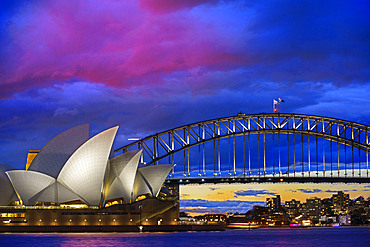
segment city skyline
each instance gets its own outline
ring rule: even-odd
[[[370,4],[365,1],[324,1],[260,1],[256,2],[236,1],[158,1],[154,0],[104,1],[34,1],[18,0],[0,2],[0,30],[3,35],[0,40],[0,162],[13,166],[18,169],[24,169],[28,150],[40,150],[48,141],[63,131],[78,125],[90,123],[92,135],[116,125],[120,126],[113,148],[119,148],[131,142],[129,138],[139,138],[187,124],[204,120],[235,115],[239,112],[249,114],[265,112],[272,113],[274,99],[282,98],[285,102],[280,104],[280,112],[318,115],[332,117],[370,125],[370,104],[368,98],[370,90],[369,8]],[[190,186],[182,186],[182,200],[190,200],[188,206],[198,204],[200,211],[228,204],[243,205],[249,206],[268,195],[279,194],[283,197],[324,194],[328,191],[346,191],[368,197],[370,193],[368,185],[286,184],[247,184],[243,185],[210,185],[194,188]]]
[[[349,194],[339,191],[327,198],[313,197],[307,198],[303,201],[294,199],[284,202],[279,195],[267,198],[264,205],[256,205],[251,209],[247,211],[242,211],[222,213],[211,213],[195,215],[183,212],[179,213],[184,217],[183,221],[188,224],[195,221],[201,222],[224,221],[229,227],[244,228],[249,228],[248,223],[252,223],[253,227],[268,227],[275,226],[279,227],[288,226],[292,227],[311,226],[329,226],[352,225],[358,225],[367,224],[368,220],[368,213],[366,209],[370,202],[369,198],[360,197],[351,199]],[[234,223],[234,227],[229,225]]]
[[[282,203],[294,199],[302,202],[311,197],[328,198],[339,191],[350,194],[350,199],[355,199],[362,195],[366,200],[370,195],[370,185],[344,184],[318,184],[314,185],[310,184],[284,183],[286,184],[255,184],[250,184],[208,185],[186,185],[181,187],[180,202],[180,211],[186,212],[192,215],[201,215],[207,213],[215,213],[224,214],[230,212],[234,213],[237,212],[241,213],[250,210],[254,206],[266,206],[266,199],[280,195]]]

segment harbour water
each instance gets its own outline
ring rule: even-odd
[[[133,246],[137,247],[146,246],[158,247],[163,246],[190,246],[194,247],[203,246],[209,246],[213,247],[220,246],[321,246],[370,246],[370,227],[339,227],[337,228],[300,228],[296,229],[288,228],[267,228],[248,230],[229,230],[218,232],[183,232],[161,233],[54,233],[48,234],[44,233],[22,234],[4,233],[0,234],[0,246],[36,246],[40,247],[53,246],[67,247],[72,246],[87,246],[91,247],[100,246],[106,247],[111,246]]]

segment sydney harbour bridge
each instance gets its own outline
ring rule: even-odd
[[[240,113],[235,116],[226,117],[193,123],[165,131],[143,138],[116,150],[116,154],[142,148],[143,152],[141,163],[147,166],[161,164],[175,164],[174,168],[168,177],[167,182],[180,184],[203,183],[295,182],[332,183],[369,183],[370,126],[345,120],[321,116],[276,113],[268,114],[254,114],[248,115]]]

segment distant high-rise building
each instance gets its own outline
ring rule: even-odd
[[[285,207],[289,216],[292,217],[294,217],[298,215],[299,213],[300,201],[295,201],[297,200],[293,199],[290,201],[286,201],[285,203]]]
[[[348,213],[349,207],[350,198],[349,200],[349,194],[346,194],[341,191],[337,192],[339,193],[333,195],[332,198],[332,199],[334,210],[335,213],[338,214],[344,213]]]
[[[310,220],[314,222],[318,222],[320,218],[321,212],[321,199],[316,197],[314,197],[306,200],[306,210],[305,214]]]
[[[321,200],[321,209],[322,215],[331,216],[335,215],[334,214],[332,199],[333,198],[326,198]]]
[[[281,207],[281,200],[280,195],[278,195],[274,198],[267,198],[266,201],[266,205],[270,212],[273,211],[278,211]]]

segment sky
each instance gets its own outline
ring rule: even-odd
[[[364,0],[344,1],[286,0],[274,1],[150,0],[83,0],[5,0],[0,3],[0,162],[22,169],[25,165],[27,152],[31,149],[40,149],[50,140],[63,131],[80,124],[89,123],[91,135],[116,125],[121,125],[114,144],[115,149],[127,144],[130,137],[143,137],[179,126],[208,119],[235,115],[241,111],[246,114],[272,111],[272,99],[280,97],[286,101],[281,106],[280,112],[320,115],[344,119],[370,125],[370,3]],[[285,193],[283,189],[279,191],[265,185],[254,185],[253,189],[266,192],[252,198],[234,193],[240,190],[250,190],[249,185],[241,185],[226,197],[218,197],[236,204],[244,200],[246,205],[259,200],[264,201],[262,194]],[[314,193],[303,193],[316,188],[296,185],[297,191],[309,197]],[[214,196],[183,197],[217,203]],[[364,187],[351,188],[368,193]],[[186,194],[192,189],[184,187],[182,193]],[[203,188],[210,192],[218,191],[208,187]],[[322,191],[333,190],[326,186]],[[189,207],[196,205],[190,200]]]

